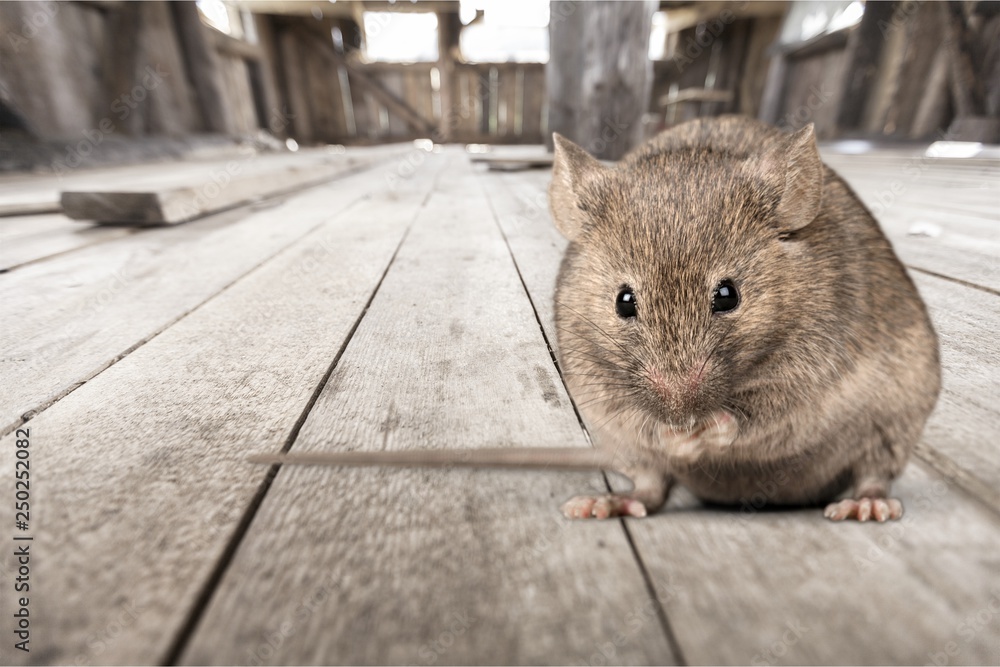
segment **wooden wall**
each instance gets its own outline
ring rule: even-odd
[[[98,3],[64,2],[0,3],[0,21],[8,38],[0,40],[0,97],[7,111],[35,137],[47,140],[71,140],[115,133],[134,137],[156,135],[176,136],[221,131],[234,136],[254,133],[259,128],[246,54],[220,53],[210,30],[196,21],[186,24],[199,30],[197,35],[186,34],[177,14],[194,15],[194,3],[144,2]],[[203,95],[206,62],[191,62],[190,39],[208,42],[219,70],[208,74],[218,92],[208,111],[224,110],[226,121],[222,128],[206,111]]]
[[[795,129],[813,121],[821,138],[863,137],[926,140],[942,138],[947,132],[950,138],[1000,142],[1000,61],[997,38],[1000,34],[1000,3],[929,2],[913,0],[887,2],[871,0],[859,25],[778,50],[761,116],[766,120]],[[961,15],[952,26],[949,16],[952,9]],[[978,124],[971,129],[967,119]]]
[[[668,9],[668,26],[675,26],[666,37],[666,59],[655,61],[651,109],[657,120],[658,129],[696,117],[732,113],[757,116],[771,57],[770,50],[782,25],[786,4],[771,2],[750,3],[740,2],[728,3],[709,2],[678,10]]]
[[[538,63],[464,63],[457,51],[457,13],[439,13],[439,61],[422,63],[367,63],[360,57],[361,31],[354,19],[255,15],[256,43],[235,39],[202,25],[193,2],[42,2],[0,2],[0,23],[7,38],[0,40],[0,126],[23,125],[33,137],[49,141],[100,140],[102,136],[146,137],[209,134],[236,137],[256,136],[261,128],[302,143],[366,144],[422,138],[469,143],[543,143],[546,133],[545,65]],[[664,4],[673,15],[668,60],[653,63],[654,76],[648,133],[694,116],[738,112],[796,128],[813,121],[821,138],[852,136],[926,139],[938,136],[959,118],[1000,118],[1000,12],[995,3],[871,2],[860,25],[803,43],[778,48],[775,43],[787,4],[779,2]],[[975,12],[964,31],[949,23],[949,12]],[[952,57],[959,46],[969,55],[964,63]]]
[[[358,144],[429,138],[467,143],[541,143],[544,120],[544,65],[540,63],[462,63],[452,56],[452,62],[388,63],[363,61],[348,37],[342,50],[329,35],[336,28],[347,37],[357,29],[352,21],[270,16],[276,53],[275,77],[281,81],[281,93],[292,118],[289,133],[299,142],[324,142]]]
[[[0,41],[0,95],[5,111],[39,140],[71,141],[109,134],[132,137],[189,135],[207,133],[246,138],[265,128],[279,138],[293,137],[300,143],[375,143],[422,138],[477,143],[541,143],[545,121],[544,64],[469,64],[457,59],[457,30],[441,45],[449,60],[410,64],[362,62],[358,26],[350,19],[255,15],[256,43],[236,39],[202,25],[193,2],[145,2],[95,3],[68,2],[0,3],[0,23],[16,37]],[[330,33],[341,29],[343,43],[335,44]],[[441,16],[442,25],[456,25],[455,17]]]

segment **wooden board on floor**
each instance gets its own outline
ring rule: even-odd
[[[11,217],[0,219],[0,272],[5,272],[26,264],[98,243],[114,239],[133,233],[130,229],[93,226],[85,226],[60,214],[49,214]]]
[[[66,215],[79,220],[92,220],[102,224],[153,225],[176,224],[246,203],[305,188],[378,163],[377,154],[366,152],[362,154],[309,155],[274,158],[253,158],[241,162],[234,160],[224,165],[198,170],[185,166],[165,170],[152,182],[133,182],[122,185],[107,184],[97,189],[61,191],[61,205]]]
[[[249,214],[239,209],[185,225],[148,230],[23,267],[5,275],[0,284],[0,312],[6,324],[0,330],[0,368],[4,377],[17,379],[0,385],[0,434],[20,423],[24,414],[40,410],[88,380],[136,346],[143,343],[334,214],[383,183],[380,172],[353,176],[294,196],[273,207]]]
[[[602,640],[629,622],[629,645],[617,648],[613,662],[666,664],[675,659],[620,523],[566,523],[556,510],[561,500],[592,485],[603,488],[601,475],[486,471],[354,470],[283,467],[263,503],[183,657],[183,663],[252,661],[264,651],[274,663],[419,664],[533,664],[549,662],[586,663],[604,659]],[[587,446],[502,237],[490,216],[481,214],[488,202],[464,159],[458,159],[422,212],[294,445],[293,451],[332,449],[470,448],[492,446]],[[270,648],[267,643],[276,633],[290,638]]]
[[[32,629],[41,662],[53,664],[162,664],[185,628],[228,545],[269,476],[269,468],[250,464],[244,458],[253,452],[276,452],[295,430],[312,397],[367,304],[407,229],[435,180],[434,160],[428,160],[425,170],[393,185],[378,181],[371,197],[345,201],[338,212],[324,215],[312,231],[301,230],[294,242],[181,320],[31,420],[34,554],[32,577],[43,583],[32,589]],[[0,463],[14,470],[14,434],[1,439]],[[21,659],[9,640],[0,644],[0,663],[9,664]],[[13,618],[12,596],[1,596],[0,615]],[[7,502],[0,515],[6,525],[13,526],[13,504]],[[14,572],[12,549],[0,559],[6,573]],[[269,211],[274,226],[295,209]],[[0,481],[0,490],[13,497],[12,474]],[[271,618],[268,605],[253,605],[262,617]],[[230,244],[228,253],[244,253],[239,244]],[[172,258],[164,257],[158,268],[168,270]],[[232,662],[250,661],[242,652]]]
[[[922,448],[916,455],[943,473],[953,475],[955,481],[1000,512],[1000,411],[995,398],[1000,395],[1000,341],[994,333],[1000,329],[1000,295],[937,277],[914,272],[913,277],[928,306],[940,340],[943,371],[942,395],[925,431]]]
[[[470,162],[478,164],[486,164],[491,171],[515,171],[536,168],[551,168],[553,159],[552,155],[543,153],[535,154],[528,153],[516,154],[498,153],[470,153],[469,158]]]

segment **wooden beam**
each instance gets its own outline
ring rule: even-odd
[[[984,110],[982,84],[972,58],[973,49],[962,3],[950,0],[939,5],[943,20],[947,28],[945,44],[950,58],[952,95],[957,117],[983,115]]]
[[[250,42],[230,36],[216,30],[209,29],[209,33],[213,44],[217,51],[223,53],[244,59],[257,61],[262,58],[262,50],[260,44],[251,44]]]
[[[575,141],[599,158],[615,160],[643,140],[642,117],[648,107],[652,81],[652,67],[648,57],[648,45],[652,16],[659,4],[655,0],[639,2],[590,2],[552,2],[549,27],[550,57],[546,68],[549,102],[549,130],[560,133]]]
[[[838,112],[837,125],[842,129],[853,129],[860,126],[879,64],[885,37],[882,33],[883,26],[891,23],[896,6],[896,2],[879,2],[871,1],[866,4],[860,25],[848,38],[845,70],[846,74],[841,106]]]
[[[309,93],[305,80],[305,70],[301,50],[302,46],[297,30],[290,26],[283,26],[278,34],[278,51],[280,55],[282,79],[291,114],[291,134],[300,142],[308,142],[314,140],[314,131]]]
[[[331,49],[324,51],[334,63],[347,69],[352,84],[369,93],[391,111],[395,112],[402,120],[418,131],[430,136],[435,130],[434,123],[425,118],[402,100],[388,90],[380,83],[365,72],[356,64]]]
[[[729,90],[712,90],[700,88],[687,88],[674,93],[661,96],[659,103],[663,107],[673,104],[694,101],[701,102],[728,103],[733,100],[733,92]]]
[[[215,44],[207,31],[212,30],[202,23],[197,7],[194,2],[177,2],[170,5],[183,50],[189,76],[194,86],[205,129],[210,132],[218,132],[229,135],[236,134],[233,111],[226,93],[226,89]]]
[[[447,143],[451,141],[453,127],[456,121],[456,103],[454,92],[455,55],[458,48],[460,31],[462,27],[457,13],[437,13],[438,23],[438,68],[440,84],[439,92],[440,106],[440,117],[436,140],[442,143]]]
[[[667,19],[666,25],[668,34],[678,33],[702,23],[720,18],[724,11],[729,11],[738,18],[743,18],[779,16],[786,12],[789,3],[784,1],[764,0],[742,3],[735,3],[728,0],[696,2],[690,5],[665,11]]]
[[[347,156],[328,156],[321,153],[318,157],[303,155],[277,156],[270,158],[257,158],[248,165],[232,160],[223,167],[214,165],[211,169],[193,169],[188,164],[173,170],[165,167],[163,176],[158,182],[120,185],[75,191],[63,191],[61,195],[62,208],[67,216],[80,220],[91,220],[107,224],[125,224],[138,226],[175,224],[251,202],[305,188],[372,165],[376,159]]]

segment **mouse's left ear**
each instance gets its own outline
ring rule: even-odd
[[[594,158],[581,147],[557,133],[553,133],[554,151],[552,179],[549,189],[549,201],[552,217],[559,231],[569,240],[577,240],[587,219],[585,206],[581,200],[586,184],[602,173],[605,168]]]
[[[785,174],[784,183],[784,190],[776,212],[781,230],[787,232],[801,229],[813,221],[818,215],[822,201],[823,179],[823,167],[816,142],[814,127],[811,123],[789,136],[786,145],[776,154],[768,157],[778,162],[775,166]]]

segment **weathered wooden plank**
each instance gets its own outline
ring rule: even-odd
[[[544,167],[549,168],[552,164],[552,154],[527,155],[518,155],[485,153],[487,154],[471,154],[469,158],[471,162],[486,164],[490,170],[509,171],[531,168]]]
[[[240,102],[228,96],[220,56],[211,38],[211,33],[215,31],[204,24],[201,20],[197,6],[191,3],[171,3],[170,8],[173,15],[178,37],[183,47],[183,55],[187,64],[188,75],[197,93],[196,97],[205,131],[218,132],[231,135],[236,134],[236,128],[232,112],[232,104]]]
[[[978,187],[991,183],[986,176],[974,176],[962,179],[963,189],[957,191],[956,184],[929,183],[926,172],[904,177],[903,162],[899,161],[885,169],[857,167],[849,160],[836,161],[838,171],[872,210],[903,261],[909,266],[1000,291],[1000,209],[997,205],[999,195]],[[977,200],[982,204],[962,205],[962,201]],[[942,192],[955,193],[955,197],[943,197]]]
[[[372,96],[412,127],[417,132],[429,136],[434,131],[434,124],[415,111],[398,97],[393,90],[388,89],[362,67],[339,54],[331,51],[331,58],[335,64],[346,67],[356,87]],[[390,77],[396,77],[395,73],[389,72]]]
[[[427,121],[427,127],[431,127],[431,121],[420,114],[406,97],[406,91],[404,87],[404,79],[405,73],[400,71],[388,71],[379,74],[377,81],[387,93],[410,109],[414,115],[419,116]],[[396,140],[413,135],[414,129],[410,127],[409,122],[392,106],[386,105],[389,109],[389,126],[388,130],[389,136]],[[432,130],[425,130],[424,136],[429,136]]]
[[[7,218],[0,223],[0,271],[8,271],[21,265],[101,242],[121,237],[133,233],[130,229],[93,226],[84,227],[78,222],[59,214]]]
[[[366,664],[515,664],[605,662],[602,650],[612,651],[612,663],[669,663],[674,659],[620,523],[569,524],[558,517],[556,503],[589,484],[604,485],[601,476],[589,474],[510,474],[494,471],[347,470],[281,468],[182,660],[186,663],[243,662]],[[487,203],[463,156],[456,156],[455,169],[446,173],[418,219],[351,342],[295,442],[293,451],[340,448],[379,448],[586,445],[495,221],[481,214]],[[607,643],[619,631],[629,639],[621,648]]]
[[[648,2],[613,3],[605,2],[576,4],[569,2],[555,2],[551,4],[553,15],[559,17],[549,22],[549,41],[553,47],[545,69],[550,109],[549,129],[560,133],[588,148],[599,158],[616,160],[642,141],[642,116],[648,107],[652,81],[652,67],[647,56],[651,19],[659,4]],[[546,137],[546,143],[551,145],[551,137]]]
[[[358,156],[327,156],[275,165],[269,160],[252,159],[244,162],[232,161],[232,165],[205,173],[193,173],[188,169],[173,171],[158,185],[139,184],[83,190],[64,190],[61,194],[61,205],[67,216],[82,220],[92,220],[103,224],[157,225],[179,223],[249,202],[308,187],[374,164],[378,158],[363,153]]]
[[[907,503],[907,515],[897,524],[836,524],[822,520],[819,510],[763,512],[750,507],[738,511],[702,507],[687,494],[677,493],[662,516],[632,524],[631,530],[639,553],[653,580],[669,577],[677,593],[663,601],[687,662],[694,664],[936,664],[944,654],[947,664],[989,664],[997,660],[998,625],[969,620],[998,602],[1000,592],[992,583],[1000,564],[1000,531],[996,518],[955,488],[911,465],[895,490]],[[726,641],[719,642],[719,627],[726,627]]]
[[[336,212],[385,181],[361,174],[290,198],[276,208],[249,215],[238,210],[179,227],[154,229],[21,268],[0,280],[0,310],[5,326],[0,329],[0,369],[4,378],[18,378],[0,385],[0,432],[5,433],[22,421],[22,416],[40,410],[89,379],[135,347],[150,338]]]
[[[966,494],[957,483],[929,474],[913,463],[895,489],[907,505],[907,514],[898,525],[837,525],[822,520],[819,510],[762,512],[750,505],[737,510],[702,507],[686,492],[677,492],[664,514],[628,525],[637,549],[652,582],[666,582],[671,593],[662,600],[685,659],[690,664],[867,664],[935,662],[943,653],[951,665],[996,661],[1000,629],[980,621],[973,632],[968,620],[995,603],[1000,591],[987,589],[1000,565],[1000,520]],[[549,224],[547,210],[530,203],[511,219],[500,214],[504,202],[513,202],[519,189],[529,203],[542,193],[547,179],[536,172],[483,176],[535,306],[552,340],[551,317],[542,307],[550,298],[561,248],[535,226]],[[977,290],[964,288],[965,320],[948,325],[949,314],[938,306],[957,295],[926,293],[942,333],[946,374],[945,406],[950,389],[980,391],[980,397],[995,394],[996,369],[965,375],[964,366],[976,360],[951,341],[957,337],[971,349],[992,325],[976,323],[968,297]],[[975,411],[971,428],[984,429],[983,443],[995,442],[999,423],[994,409]],[[979,454],[962,459],[968,465],[995,465],[996,453],[973,444]],[[952,419],[946,411],[939,410],[932,419]],[[726,627],[726,642],[719,642],[719,627]],[[935,428],[929,428],[925,443],[936,437]],[[952,287],[940,280],[935,285],[946,292]]]
[[[380,181],[372,196],[323,215],[324,223],[152,340],[31,421],[33,472],[33,560],[32,629],[38,649],[30,658],[42,663],[150,664],[164,662],[269,472],[244,461],[249,452],[277,451],[289,437],[365,307],[433,181],[436,170],[432,157],[424,170],[392,187]],[[14,446],[10,436],[4,439],[0,462],[13,471]],[[0,663],[18,659],[9,640],[0,644]],[[288,222],[294,210],[270,210],[271,223]],[[13,618],[11,595],[2,595],[0,614]],[[5,525],[13,525],[13,505],[7,502],[0,513]],[[0,482],[5,496],[13,496],[13,475]],[[13,550],[5,550],[2,563],[9,573]]]
[[[304,62],[309,52],[303,53],[312,43],[306,42],[303,31],[286,27],[280,31],[278,41],[282,64],[283,81],[291,112],[292,133],[295,138],[304,143],[314,140],[315,132],[312,118],[313,113],[309,91],[306,80],[306,69]]]
[[[242,58],[227,54],[221,54],[220,59],[221,70],[227,96],[230,101],[230,121],[235,125],[235,135],[244,137],[253,135],[260,127],[257,115],[256,104],[251,86],[248,62]],[[236,39],[231,41],[239,43]]]
[[[522,128],[522,138],[527,143],[545,143],[542,134],[542,129],[544,109],[546,102],[546,87],[544,66],[532,66],[524,65]]]
[[[1000,513],[1000,441],[1000,408],[994,399],[1000,395],[1000,342],[995,334],[1000,328],[1000,296],[943,279],[914,272],[913,277],[928,305],[941,342],[943,374],[942,393],[937,407],[928,424],[923,443],[948,458],[964,473],[960,482]],[[948,463],[932,452],[917,455],[947,474]]]

